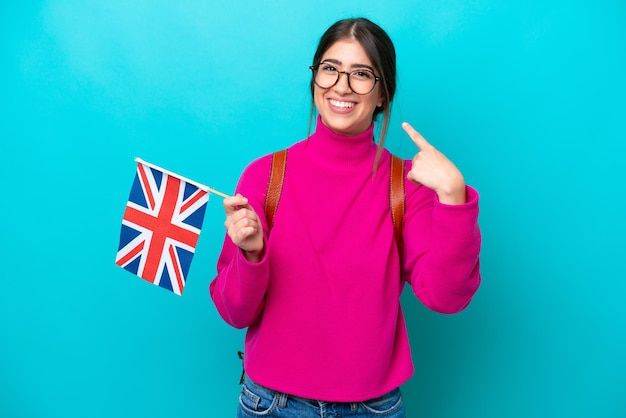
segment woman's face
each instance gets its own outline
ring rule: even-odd
[[[314,87],[314,102],[324,124],[336,133],[347,135],[353,135],[361,133],[369,128],[373,120],[373,114],[376,107],[382,105],[384,100],[380,90],[380,82],[376,84],[374,88],[369,94],[359,95],[350,90],[346,74],[342,74],[338,82],[330,88],[324,89],[316,85]],[[368,69],[379,75],[378,71],[374,69],[364,49],[358,41],[351,39],[344,39],[336,42],[324,53],[320,62],[329,63],[339,71],[353,71],[359,69]]]

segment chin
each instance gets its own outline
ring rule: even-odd
[[[349,122],[351,121],[339,120],[334,120],[335,118],[326,119],[322,117],[322,120],[327,127],[336,133],[344,135],[355,135],[365,131],[369,128],[370,124],[360,126],[357,124]]]

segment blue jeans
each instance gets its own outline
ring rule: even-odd
[[[396,418],[405,418],[405,414],[402,397],[398,388],[378,398],[361,402],[327,402],[308,399],[285,394],[266,388],[255,383],[246,375],[242,387],[236,418],[262,417],[307,418],[379,417]]]

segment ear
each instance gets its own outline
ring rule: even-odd
[[[377,103],[377,108],[381,108],[381,110],[384,106],[385,101],[384,96],[382,92],[380,92]]]

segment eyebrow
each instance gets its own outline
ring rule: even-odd
[[[351,69],[359,68],[363,68],[368,69],[374,73],[376,73],[375,72],[374,68],[369,65],[356,63],[358,64],[353,64],[351,65]],[[330,63],[334,64],[339,65],[339,66],[343,64],[342,62],[336,59],[330,58],[328,58],[320,62],[320,64],[325,63]]]

